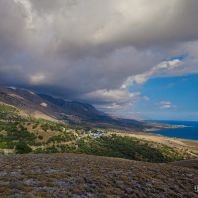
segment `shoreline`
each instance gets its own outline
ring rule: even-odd
[[[152,142],[161,144],[174,148],[181,150],[186,150],[197,158],[198,158],[198,140],[185,139],[181,138],[164,136],[160,134],[149,133],[145,132],[128,132],[128,131],[124,133],[118,131],[117,134],[123,136],[135,137],[136,138],[141,139]]]
[[[194,126],[181,125],[177,124],[179,125],[171,124],[162,124],[164,123],[161,124],[155,123],[151,123],[152,126],[152,124],[155,126],[152,128],[147,128],[143,131],[146,131],[144,132],[155,131],[167,129],[172,129],[185,128],[192,127]]]
[[[198,141],[198,139],[195,135],[195,137],[192,137],[192,135],[188,136],[188,135],[186,136],[184,132],[186,132],[188,129],[193,132],[195,131],[196,133],[197,126],[189,125],[187,123],[187,125],[180,123],[182,124],[165,124],[165,126],[162,122],[162,124],[158,124],[157,122],[156,126],[154,122],[150,124],[154,126],[151,128],[146,128],[142,131],[145,133],[150,133],[156,135],[164,136],[165,137],[181,139],[191,140]],[[180,134],[181,131],[181,136]]]

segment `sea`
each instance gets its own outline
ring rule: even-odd
[[[179,121],[165,120],[167,121],[161,120],[154,120],[150,121],[146,121],[149,122],[153,122],[169,124],[176,125],[181,125],[186,127],[174,128],[158,130],[149,131],[149,133],[153,133],[158,134],[165,136],[179,138],[185,139],[198,140],[198,121]]]

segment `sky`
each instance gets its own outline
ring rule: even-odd
[[[11,0],[0,0],[0,84],[8,86],[14,86],[26,88],[36,91],[47,93],[73,100],[77,100],[90,103],[96,107],[114,116],[141,119],[164,119],[187,120],[198,120],[198,106],[195,102],[198,98],[197,90],[198,74],[198,0],[192,0],[101,0]]]
[[[162,77],[150,79],[141,89],[141,93],[147,97],[143,98],[137,102],[134,108],[134,112],[138,115],[144,115],[144,119],[169,120],[197,120],[198,116],[198,107],[197,103],[198,95],[197,87],[198,83],[198,77],[198,74],[188,75],[180,77],[170,77],[160,78]]]

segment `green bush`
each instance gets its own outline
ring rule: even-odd
[[[24,142],[18,142],[16,145],[15,150],[17,154],[21,154],[30,153],[32,151],[31,147],[30,147]]]
[[[113,135],[111,136],[103,136],[97,139],[85,138],[78,141],[78,148],[77,152],[82,153],[98,155],[105,156],[113,157],[117,157],[135,160],[147,161],[152,162],[163,162],[167,161],[167,160],[158,149],[150,147],[147,143],[140,143],[137,139],[129,137],[124,137]]]
[[[67,133],[65,132],[64,134],[50,137],[47,142],[47,143],[51,143],[51,142],[55,143],[55,142],[59,143],[62,142],[66,142],[70,141],[75,140],[75,135],[74,135],[71,133]]]
[[[39,140],[43,140],[43,136],[41,135],[39,135],[38,138]]]
[[[19,114],[19,110],[16,108],[10,105],[4,104],[0,104],[0,119],[7,121],[20,121],[24,119],[25,118],[22,118]]]

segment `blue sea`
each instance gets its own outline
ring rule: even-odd
[[[187,139],[198,140],[198,121],[160,121],[152,121],[154,120],[148,122],[153,122],[169,124],[178,125],[182,125],[187,126],[182,128],[166,129],[152,131],[148,131],[151,133],[159,134],[164,136],[180,138]]]

